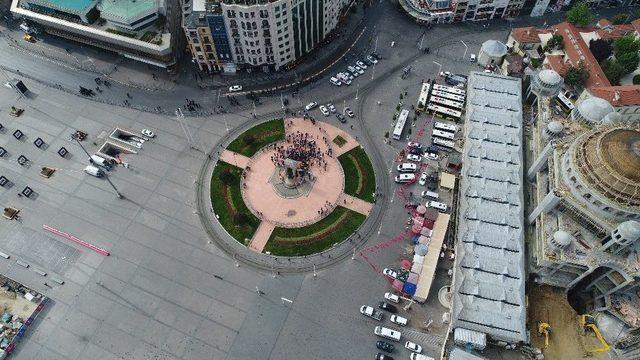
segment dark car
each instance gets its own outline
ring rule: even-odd
[[[336,116],[338,120],[342,123],[346,123],[347,121],[345,116],[340,113],[337,113]]]
[[[394,360],[394,358],[388,355],[382,354],[383,353],[378,353],[375,358],[377,360]]]
[[[422,149],[418,148],[414,148],[416,147],[412,148],[409,151],[410,154],[419,155],[423,155],[423,153]]]
[[[427,188],[432,191],[434,191],[437,189],[438,185],[438,179],[437,175],[430,175],[428,179],[427,180]]]
[[[386,352],[393,352],[394,348],[395,347],[391,344],[387,342],[383,341],[378,341],[377,340],[376,345],[377,348]]]
[[[380,302],[378,305],[379,308],[383,310],[385,310],[391,313],[395,313],[397,312],[397,308],[393,305],[390,304],[386,302]]]

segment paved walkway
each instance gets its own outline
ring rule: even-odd
[[[340,136],[347,141],[342,147],[338,147],[337,144],[333,143],[333,148],[336,155],[335,156],[337,157],[360,145],[358,141],[357,141],[348,133],[339,128],[331,126],[332,127],[325,127],[329,137],[332,141],[338,136]]]
[[[236,166],[243,169],[247,167],[248,163],[250,162],[250,158],[245,156],[228,150],[224,150],[220,156],[220,160],[225,162]]]
[[[250,249],[255,251],[261,253],[266,245],[276,225],[267,221],[262,221],[258,228],[254,234],[249,245]]]
[[[371,211],[373,204],[358,198],[352,196],[345,193],[342,193],[339,200],[339,205],[354,211],[368,216]]]

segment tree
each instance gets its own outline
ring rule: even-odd
[[[588,7],[585,2],[579,2],[574,5],[567,11],[566,16],[566,20],[571,23],[575,25],[580,27],[584,27],[592,23],[595,18],[591,11]]]
[[[613,51],[613,47],[612,47],[610,42],[606,40],[602,39],[597,39],[589,41],[589,48],[591,52],[597,61],[599,63],[608,58],[612,55]]]
[[[249,218],[247,214],[242,212],[238,212],[233,215],[233,220],[236,225],[241,226],[242,226],[248,223],[249,219]]]
[[[564,45],[563,44],[563,36],[558,34],[554,34],[551,39],[548,40],[544,48],[544,52],[548,52],[550,50],[554,50],[559,49],[559,50],[563,49]]]
[[[624,69],[625,75],[633,72],[638,68],[638,64],[640,59],[638,52],[633,52],[629,53],[625,53],[616,58],[616,62]]]
[[[624,77],[624,68],[614,60],[604,60],[601,65],[603,71],[610,82],[614,85],[618,85],[623,75]]]
[[[565,84],[566,84],[575,88],[582,88],[587,79],[588,79],[589,75],[582,63],[577,67],[570,67],[567,71],[565,78]]]
[[[632,81],[634,85],[640,85],[640,74],[638,74],[634,76]]]
[[[634,35],[630,34],[615,40],[613,44],[614,53],[617,58],[626,53],[637,53],[640,49],[640,40],[635,39]]]
[[[625,24],[631,21],[631,17],[629,14],[621,13],[612,17],[611,22],[615,25]]]

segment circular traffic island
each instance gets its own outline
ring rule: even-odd
[[[212,210],[217,220],[227,233],[241,244],[257,253],[288,257],[312,255],[333,247],[349,238],[363,224],[373,207],[375,187],[375,177],[372,164],[360,144],[346,132],[330,124],[305,119],[296,118],[271,120],[252,127],[235,138],[220,155],[211,175],[210,198]]]

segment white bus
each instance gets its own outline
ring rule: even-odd
[[[431,96],[430,101],[431,102],[444,106],[452,108],[456,110],[462,110],[464,106],[464,104],[463,103],[435,96]]]
[[[428,82],[424,83],[423,83],[421,91],[418,100],[417,105],[417,109],[419,110],[423,110],[426,108],[428,96],[429,94],[430,85]]]
[[[432,136],[452,140],[454,139],[454,133],[451,133],[451,132],[434,129],[432,132]]]
[[[430,111],[444,115],[443,117],[449,117],[455,120],[459,120],[461,118],[462,112],[460,111],[449,108],[432,103],[429,103],[427,109]]]
[[[445,98],[456,101],[463,102],[464,102],[465,98],[465,96],[464,95],[460,95],[447,92],[438,90],[432,90],[431,94],[440,97]]]
[[[448,92],[454,94],[461,95],[465,95],[465,91],[459,88],[455,87],[448,86],[436,84],[434,84],[433,87],[436,90]]]
[[[393,139],[398,140],[400,140],[404,128],[409,114],[409,110],[403,109],[400,114],[396,123],[393,133]]]
[[[437,137],[432,137],[432,143],[442,150],[450,152],[454,149],[455,144],[453,141],[449,140],[442,139]]]
[[[434,124],[434,128],[440,130],[456,133],[457,131],[458,130],[456,125],[444,123],[442,122],[435,122]]]

